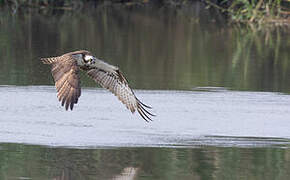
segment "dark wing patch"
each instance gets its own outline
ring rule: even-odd
[[[115,95],[116,95],[121,102],[133,113],[137,110],[141,117],[146,121],[152,120],[150,116],[156,116],[146,110],[146,108],[152,108],[144,104],[139,100],[137,98],[132,90],[129,86],[126,79],[125,78],[122,73],[118,70],[114,73],[107,72],[103,70],[99,69],[92,69],[87,71],[87,74],[99,84],[104,88],[108,89],[110,91]]]
[[[55,82],[55,86],[57,90],[58,94],[57,96],[63,107],[64,105],[67,111],[69,107],[72,111],[74,104],[78,103],[78,98],[79,98],[81,94],[79,73],[79,69],[77,66],[76,62],[72,59],[68,57],[62,56],[58,57],[50,58],[42,58],[43,63],[48,64],[52,64],[52,69],[51,71]]]

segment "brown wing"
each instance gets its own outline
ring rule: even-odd
[[[69,56],[62,56],[58,57],[48,58],[43,58],[41,59],[44,64],[50,64],[52,65],[52,69],[51,71],[55,82],[55,86],[57,90],[58,94],[57,96],[62,105],[63,106],[65,105],[66,110],[68,110],[69,106],[71,110],[72,110],[75,103],[76,105],[81,94],[80,80],[79,75],[79,69],[75,61]]]
[[[115,95],[116,95],[121,102],[126,105],[126,106],[133,114],[137,109],[138,113],[142,116],[142,118],[148,122],[148,121],[152,119],[148,116],[155,116],[148,111],[144,108],[150,108],[150,107],[144,104],[139,100],[137,98],[132,90],[129,86],[126,79],[118,69],[116,73],[112,73],[99,69],[92,69],[87,71],[87,74],[98,83],[103,87],[109,90]]]

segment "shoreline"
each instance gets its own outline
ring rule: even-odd
[[[0,0],[0,9],[6,9],[14,14],[24,11],[32,11],[36,10],[43,11],[58,11],[69,12],[107,8],[113,7],[124,8],[157,7],[157,10],[167,8],[172,9],[176,9],[176,11],[185,11],[188,7],[192,6],[196,3],[200,3],[200,9],[208,9],[208,11],[215,11],[221,15],[230,24],[267,25],[290,26],[290,2],[285,0],[283,1],[268,3],[261,0],[250,6],[247,4],[243,4],[238,1],[229,2],[228,0],[224,1],[218,0],[214,3],[209,0],[202,0],[198,1],[188,0],[175,1],[171,0],[154,0],[139,0],[135,1],[125,0],[113,0],[109,1],[101,0],[90,0],[68,1],[64,0],[56,1],[41,0],[37,1],[17,0]]]

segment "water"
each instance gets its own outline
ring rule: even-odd
[[[0,24],[0,179],[161,179],[289,179],[290,152],[289,148],[290,138],[289,129],[290,125],[289,66],[289,31],[283,28],[273,27],[260,30],[228,25],[222,15],[207,9],[200,3],[194,3],[189,6],[175,8],[164,6],[102,6],[84,11],[38,11],[34,9],[21,11],[11,15],[10,11],[1,11]],[[119,66],[126,76],[138,97],[145,103],[153,107],[153,113],[157,114],[153,122],[147,123],[137,114],[132,114],[109,92],[100,88],[82,72],[82,95],[73,111],[65,111],[58,102],[49,67],[40,63],[38,58],[59,55],[76,49],[87,49],[110,63]]]
[[[237,148],[205,147],[190,149],[186,149],[180,148],[176,149],[160,148],[129,148],[107,149],[80,149],[58,148],[50,148],[39,146],[20,145],[10,144],[3,144],[0,152],[1,162],[1,179],[102,179],[122,179],[120,176],[123,172],[123,179],[133,179],[129,177],[135,176],[135,179],[167,179],[171,180],[178,179],[246,179],[289,179],[289,150],[285,149],[269,148]]]
[[[4,179],[28,178],[37,179],[127,179],[134,177],[138,179],[230,179],[234,178],[272,179],[279,174],[280,179],[289,179],[290,150],[289,129],[290,125],[289,118],[290,97],[281,93],[236,91],[221,90],[201,91],[187,91],[141,90],[135,91],[138,96],[154,107],[154,112],[158,115],[151,124],[146,122],[138,115],[131,115],[116,98],[105,90],[93,88],[84,88],[79,103],[72,112],[66,112],[57,101],[54,87],[48,86],[5,86],[0,88],[0,102],[6,102],[0,105],[1,117],[0,144],[0,166],[2,170],[0,176]]]
[[[0,141],[33,144],[39,144],[52,146],[83,147],[157,147],[193,147],[202,145],[225,146],[270,146],[275,145],[288,146],[289,130],[290,124],[288,120],[290,116],[290,96],[275,93],[259,92],[211,91],[200,92],[184,91],[164,91],[156,90],[136,91],[138,97],[154,107],[153,112],[157,115],[151,123],[145,122],[138,114],[132,115],[115,97],[105,90],[92,88],[88,89],[84,88],[79,103],[72,112],[64,110],[57,100],[54,87],[38,86],[30,86],[18,87],[0,87],[1,95],[0,102],[7,102],[0,105],[1,121]]]

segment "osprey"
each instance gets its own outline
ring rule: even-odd
[[[117,96],[120,101],[133,113],[137,110],[143,119],[147,121],[151,120],[150,116],[156,116],[147,111],[146,108],[151,108],[140,101],[135,95],[132,89],[129,87],[128,82],[124,76],[121,72],[118,67],[109,64],[95,57],[88,51],[84,50],[79,50],[81,51],[70,52],[57,57],[41,58],[41,61],[45,64],[51,64],[52,66],[51,72],[55,82],[55,86],[58,93],[57,97],[63,107],[65,105],[65,110],[71,109],[72,111],[75,103],[76,105],[81,94],[81,90],[79,73],[80,69],[85,71],[94,81],[110,91]]]

